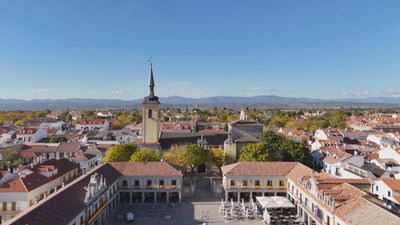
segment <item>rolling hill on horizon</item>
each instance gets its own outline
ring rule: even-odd
[[[250,97],[228,96],[217,96],[198,98],[189,98],[178,96],[160,97],[161,102],[165,107],[182,106],[187,106],[192,107],[196,106],[203,107],[245,107],[278,108],[310,108],[353,107],[395,107],[400,106],[400,97],[374,97],[349,99],[319,99],[303,97],[296,98],[292,97],[284,97],[273,95],[261,95]],[[11,110],[34,110],[51,109],[55,110],[60,109],[97,109],[111,108],[122,109],[137,108],[141,105],[142,99],[129,100],[113,99],[70,98],[68,99],[34,99],[30,100],[12,99],[0,99],[0,110],[6,111]]]

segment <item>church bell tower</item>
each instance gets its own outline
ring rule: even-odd
[[[159,143],[159,129],[160,111],[160,107],[161,103],[159,102],[158,98],[154,93],[154,78],[153,73],[152,62],[150,65],[149,88],[149,95],[145,97],[142,103],[142,116],[143,120],[142,124],[143,134],[143,143],[148,144]]]

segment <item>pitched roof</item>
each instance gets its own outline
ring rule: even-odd
[[[382,169],[374,164],[365,164],[361,166],[361,169],[365,170],[370,172],[377,177],[380,177],[387,172],[386,170]]]
[[[390,188],[394,191],[400,191],[400,180],[392,179],[382,179],[383,182]]]
[[[103,119],[83,119],[85,120],[81,120],[78,124],[85,125],[102,125],[107,121]]]
[[[208,140],[207,141],[208,145],[223,145],[225,140],[229,137],[227,133],[218,133],[196,132],[161,132],[161,135],[159,141],[160,144],[162,149],[170,149],[173,145],[190,144],[196,144],[203,134],[204,139]]]
[[[29,173],[23,176],[20,176],[13,180],[7,183],[0,187],[0,192],[29,192],[71,171],[78,168],[79,166],[78,164],[71,162],[67,159],[61,159],[57,160],[55,159],[51,159],[41,164],[29,169]],[[58,170],[57,174],[49,177],[43,175],[39,172],[47,172],[43,170],[46,167],[51,167]]]
[[[338,152],[326,156],[323,161],[329,164],[333,164],[344,161],[352,157],[354,155],[348,154],[350,153],[344,152],[338,151]]]
[[[261,141],[255,137],[252,136],[248,134],[245,134],[243,135],[239,138],[234,141],[236,142],[240,142],[238,143],[242,142],[243,144],[243,142],[246,143],[250,142],[253,143],[257,143]]]
[[[16,219],[11,221],[10,225],[55,225],[53,224],[62,225],[67,225],[86,208],[84,201],[86,190],[84,189],[88,184],[92,174],[97,173],[104,176],[107,180],[107,184],[113,184],[121,175],[116,169],[109,164],[103,164],[102,166],[84,176],[79,178],[68,185],[63,190],[58,192],[54,195],[50,195],[46,200],[39,202],[40,203],[30,210],[18,215]]]
[[[57,152],[68,153],[74,153],[79,151],[81,147],[81,144],[78,142],[63,142],[58,146],[57,151]]]
[[[240,162],[221,167],[222,172],[224,176],[285,176],[299,163],[293,162]]]
[[[177,170],[166,162],[113,162],[109,164],[123,175],[126,176],[182,176],[182,173]]]
[[[352,197],[344,203],[341,203],[336,209],[335,214],[342,220],[347,224],[352,225],[377,224],[394,225],[400,224],[400,218],[394,214],[383,208],[366,199],[367,195],[365,194],[357,194],[354,192],[360,192],[362,191],[346,183],[341,185],[341,187],[347,186],[343,191],[351,193]]]

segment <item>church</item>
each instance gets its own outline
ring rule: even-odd
[[[242,109],[239,120],[229,124],[228,128],[228,132],[219,132],[219,133],[203,131],[195,132],[186,132],[182,131],[170,132],[164,132],[160,129],[161,105],[158,96],[155,95],[155,82],[152,62],[150,65],[150,70],[148,87],[149,89],[148,96],[144,97],[141,107],[142,116],[143,120],[142,125],[142,139],[137,142],[140,146],[149,148],[160,151],[168,151],[173,145],[196,144],[206,149],[214,147],[223,148],[226,155],[228,155],[234,159],[238,159],[240,154],[240,150],[244,145],[258,142],[261,135],[264,130],[264,126],[249,118],[248,109]]]

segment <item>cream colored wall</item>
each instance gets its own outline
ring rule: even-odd
[[[234,143],[230,144],[226,144],[225,142],[224,147],[224,153],[225,155],[233,158],[234,159],[238,158],[237,157],[236,152],[236,144]]]
[[[286,176],[227,176],[229,177],[224,176],[223,179],[223,185],[225,190],[234,189],[240,189],[245,187],[242,187],[242,182],[243,180],[247,180],[248,184],[248,186],[244,188],[249,189],[253,188],[255,189],[282,188],[283,188],[283,186],[279,186],[279,182],[280,180],[284,181],[284,185],[286,188],[287,184],[287,181],[285,177]],[[231,187],[230,184],[231,180],[235,180],[235,187]],[[260,186],[258,187],[255,186],[255,181],[257,180],[261,181],[260,182]],[[272,186],[268,186],[268,180],[272,180]]]
[[[143,141],[146,143],[158,143],[159,139],[159,129],[160,109],[160,105],[156,104],[143,104],[142,106],[143,126]],[[152,111],[152,118],[148,118],[148,110],[151,109]]]
[[[165,176],[157,177],[153,176],[149,177],[126,177],[126,176],[119,179],[119,185],[122,186],[123,182],[123,180],[127,180],[128,184],[128,188],[133,188],[135,180],[139,180],[141,189],[145,189],[146,188],[147,180],[152,180],[152,188],[159,188],[159,182],[160,180],[164,180],[164,185],[163,189],[172,189],[172,180],[176,180],[176,189],[180,189],[182,185],[182,179],[181,177],[171,176]]]

